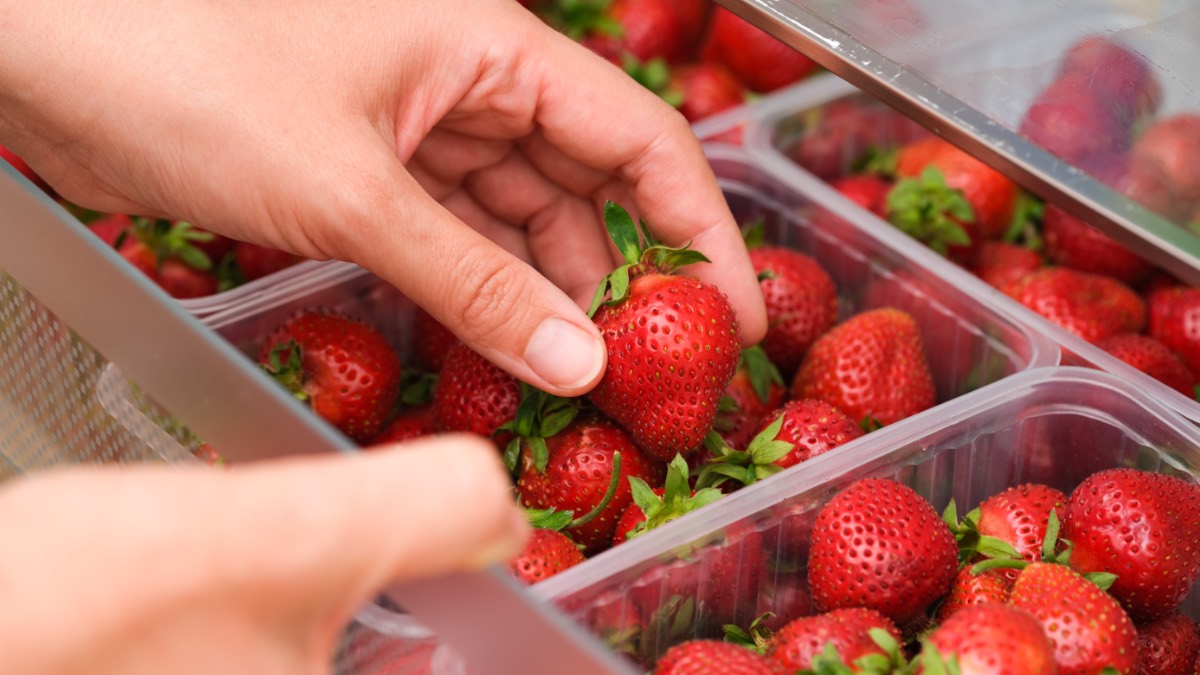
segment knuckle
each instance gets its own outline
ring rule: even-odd
[[[520,298],[528,298],[528,283],[518,261],[512,260],[482,245],[470,250],[455,263],[451,278],[455,280],[456,296],[453,303],[462,327],[482,340],[493,337],[519,317]]]

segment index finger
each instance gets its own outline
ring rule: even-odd
[[[744,345],[758,342],[766,332],[766,318],[762,293],[740,233],[700,145],[682,115],[611,64],[563,36],[548,30],[535,47],[538,84],[536,121],[544,138],[574,161],[615,174],[630,186],[638,213],[649,223],[658,238],[671,245],[690,243],[712,261],[712,265],[698,265],[688,271],[721,289],[728,297],[737,315]]]

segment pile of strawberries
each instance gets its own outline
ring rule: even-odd
[[[788,150],[796,161],[826,180],[850,199],[939,252],[1044,317],[1191,398],[1200,379],[1200,290],[1188,287],[1111,238],[1057,206],[1040,202],[1006,177],[946,141],[930,135],[887,107],[852,97],[804,115],[802,134]],[[1181,114],[1152,122],[1159,91],[1151,72],[1138,56],[1105,38],[1088,37],[1067,52],[1057,78],[1029,109],[1021,129],[1025,135],[1092,173],[1115,190],[1154,211],[1184,224],[1200,219],[1200,179],[1191,159],[1200,148],[1200,115]]]
[[[910,488],[891,479],[869,478],[852,482],[819,510],[804,541],[781,541],[800,550],[779,552],[777,566],[803,559],[809,604],[785,615],[759,618],[748,631],[727,626],[727,640],[693,639],[667,649],[653,671],[659,675],[710,672],[757,674],[804,673],[949,673],[972,674],[1131,673],[1195,673],[1200,665],[1200,631],[1179,609],[1200,575],[1200,486],[1178,477],[1119,467],[1092,474],[1067,495],[1048,485],[1022,483],[990,497],[960,519],[952,502],[942,515]],[[759,561],[746,553],[747,539],[740,542],[743,564]],[[721,609],[704,597],[707,612]]]
[[[936,394],[923,339],[912,316],[889,306],[861,312],[840,321],[836,283],[814,259],[792,249],[762,244],[761,227],[747,227],[751,259],[760,276],[771,328],[761,345],[742,350],[734,312],[719,289],[677,271],[708,261],[698,250],[664,247],[617,205],[609,203],[605,215],[613,241],[627,261],[604,279],[589,310],[608,347],[608,368],[600,384],[585,397],[566,400],[521,383],[455,338],[425,312],[418,310],[404,339],[417,362],[404,367],[396,346],[378,330],[359,318],[320,308],[307,309],[282,322],[258,347],[261,367],[325,419],[366,448],[438,432],[468,432],[490,438],[512,472],[519,501],[538,528],[528,548],[511,566],[518,578],[534,583],[759,480],[935,405]]]
[[[742,104],[755,93],[769,93],[814,74],[819,68],[812,60],[778,41],[732,13],[707,0],[519,0],[552,27],[578,41],[622,69],[677,108],[690,121],[696,121]]]

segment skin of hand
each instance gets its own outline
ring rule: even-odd
[[[257,675],[329,674],[335,640],[353,612],[388,583],[477,568],[511,559],[521,548],[528,526],[519,510],[496,507],[512,502],[509,481],[491,444],[474,437],[410,442],[401,450],[344,457],[299,458],[221,471],[164,467],[91,467],[49,472],[13,483],[0,491],[0,538],[12,544],[0,558],[0,591],[5,599],[0,628],[9,639],[0,655],[1,672],[104,675],[250,673]],[[439,509],[437,517],[414,517],[413,503]],[[396,476],[437,474],[440,479],[398,483]]]
[[[367,0],[129,0],[45,0],[35,12],[16,0],[0,0],[6,39],[0,47],[0,137],[69,200],[96,209],[178,217],[223,234],[317,258],[352,260],[397,286],[475,349],[522,380],[558,395],[581,395],[600,381],[606,361],[602,338],[581,309],[616,259],[599,217],[601,201],[613,198],[648,221],[659,239],[675,246],[690,242],[714,261],[688,270],[723,289],[737,313],[745,344],[757,342],[766,330],[761,292],[730,212],[698,144],[682,117],[615,67],[545,26],[513,0],[375,2]]]

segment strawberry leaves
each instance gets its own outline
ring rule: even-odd
[[[786,386],[778,369],[758,344],[743,350],[741,354],[742,365],[746,367],[753,391],[759,400],[764,403],[769,400],[772,382],[781,387]]]
[[[615,305],[624,300],[628,292],[630,278],[640,272],[641,267],[652,268],[666,275],[681,267],[700,262],[711,262],[708,258],[698,251],[691,249],[689,244],[681,248],[672,248],[661,244],[655,240],[644,222],[635,224],[629,213],[619,205],[610,201],[605,203],[605,222],[611,239],[626,262],[601,280],[587,313],[592,317],[602,304]]]
[[[718,433],[710,432],[705,441],[705,445],[714,455],[700,472],[696,482],[697,488],[719,488],[731,479],[742,486],[748,485],[776,474],[784,469],[776,463],[794,449],[793,443],[776,440],[784,421],[784,415],[778,415],[774,422],[752,439],[745,451],[738,451],[728,446]]]
[[[578,401],[551,395],[522,382],[521,386],[522,398],[515,418],[497,429],[496,434],[504,431],[511,432],[514,436],[507,445],[504,452],[504,463],[511,472],[516,472],[522,444],[527,444],[531,451],[535,466],[539,472],[544,472],[549,460],[549,451],[545,440],[559,433],[574,421],[580,411]]]
[[[924,243],[945,256],[950,246],[969,246],[973,241],[961,223],[975,223],[975,215],[970,204],[961,191],[948,186],[940,169],[932,165],[926,167],[918,177],[899,180],[888,194],[886,204],[888,220],[900,230]]]
[[[205,271],[213,269],[213,262],[207,254],[194,244],[211,242],[216,237],[212,233],[198,230],[192,225],[184,221],[173,221],[162,219],[135,218],[131,229],[133,236],[153,252],[160,268],[163,262],[172,256],[176,257],[189,267],[196,270]]]
[[[628,533],[627,537],[631,539],[645,532],[652,530],[685,514],[703,507],[721,498],[722,494],[719,490],[708,488],[698,489],[694,494],[689,484],[689,468],[682,456],[677,455],[668,466],[663,492],[661,498],[645,481],[633,476],[629,477],[633,501],[645,516],[644,520]]]
[[[304,387],[304,372],[302,360],[302,349],[294,339],[285,343],[281,343],[272,348],[268,356],[267,362],[259,365],[262,369],[283,386],[297,399],[301,401],[308,401],[308,394]]]

